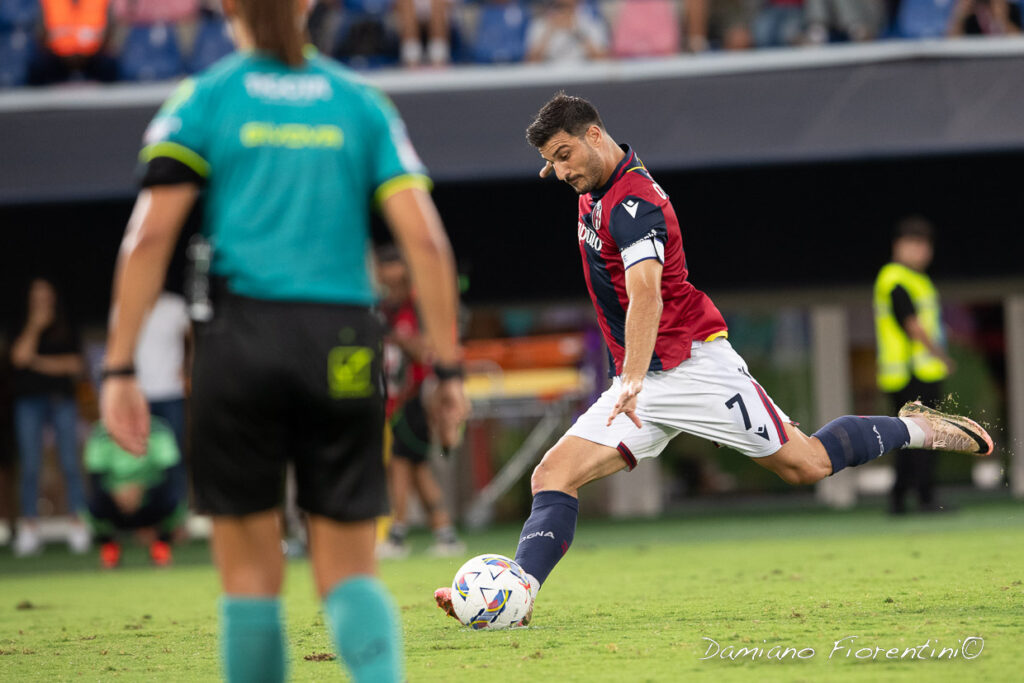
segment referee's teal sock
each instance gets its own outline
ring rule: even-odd
[[[225,679],[230,683],[255,682],[276,683],[286,680],[286,665],[284,631],[279,599],[275,597],[261,598],[223,595],[220,605],[221,629],[221,656]]]
[[[381,583],[373,577],[362,575],[339,582],[328,593],[324,602],[325,611],[337,649],[356,683],[392,683],[403,680],[403,653],[400,630],[392,600]]]

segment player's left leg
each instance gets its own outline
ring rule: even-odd
[[[814,483],[845,468],[864,464],[893,450],[907,448],[951,451],[977,455],[987,455],[992,452],[993,444],[989,435],[980,425],[966,417],[939,412],[916,403],[909,403],[900,410],[898,417],[876,416],[844,416],[829,422],[809,438],[791,423],[785,425],[788,440],[774,454],[754,459],[757,463],[775,472],[788,483],[797,484]]]
[[[356,681],[376,681],[387,682],[403,680],[401,632],[394,604],[384,587],[375,576],[374,548],[376,537],[376,520],[343,523],[318,515],[310,515],[310,553],[315,582],[338,650]]]
[[[272,680],[284,681],[286,673],[286,649],[279,598],[284,569],[284,561],[281,545],[280,510],[276,508],[242,516],[213,516],[212,553],[221,578],[224,595],[221,601],[221,644],[225,678],[229,681]]]
[[[422,504],[429,517],[430,526],[434,534],[435,540],[429,552],[437,556],[450,556],[458,554],[465,550],[465,546],[459,540],[450,516],[445,506],[444,495],[440,485],[434,475],[429,462],[425,461],[416,464],[413,469],[413,480],[415,488]]]

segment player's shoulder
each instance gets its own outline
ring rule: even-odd
[[[669,201],[667,194],[654,180],[652,176],[643,167],[626,173],[615,187],[615,205],[633,198],[657,205],[661,205]]]
[[[323,75],[328,79],[336,96],[340,96],[348,105],[353,103],[369,108],[382,109],[386,111],[396,111],[395,106],[384,92],[369,81],[362,75],[339,63],[315,52],[308,60],[310,69]]]

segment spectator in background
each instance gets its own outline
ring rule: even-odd
[[[450,5],[453,0],[395,0],[395,8],[401,40],[401,63],[408,67],[416,67],[422,63],[424,54],[423,36],[426,35],[426,54],[429,64],[436,67],[445,66],[451,61],[450,34]]]
[[[405,541],[408,530],[407,515],[410,493],[415,490],[428,515],[436,541],[429,552],[438,556],[453,556],[465,551],[465,546],[459,541],[446,508],[442,490],[433,474],[428,457],[432,442],[432,433],[422,395],[424,382],[430,374],[430,353],[421,331],[414,301],[409,270],[395,247],[385,247],[377,252],[377,279],[382,291],[381,307],[387,320],[388,333],[385,339],[385,371],[388,390],[386,413],[391,431],[388,479],[392,508],[392,521],[387,540],[378,547],[378,556],[395,559],[406,557],[410,551]]]
[[[184,298],[179,294],[163,291],[151,310],[141,331],[135,357],[136,379],[149,405],[151,414],[164,420],[172,431],[179,451],[184,454],[185,416],[185,357],[191,326]],[[187,499],[187,486],[184,459],[180,457],[170,473],[177,499]]]
[[[836,33],[849,40],[857,42],[876,39],[881,32],[886,19],[886,7],[883,0],[806,0],[805,7],[807,28],[806,41],[811,44],[824,44],[829,42],[830,33]]]
[[[1011,5],[1007,0],[956,0],[949,28],[949,35],[953,37],[965,35],[1004,35],[1020,33],[1020,8],[1018,4]]]
[[[579,0],[551,0],[531,23],[527,33],[527,62],[576,62],[603,58],[608,55],[609,41],[607,28],[601,19],[581,5]]]
[[[772,47],[797,45],[803,41],[804,23],[804,0],[765,0],[754,22],[754,42],[759,47]]]
[[[109,37],[110,21],[109,0],[41,0],[43,19],[41,45],[29,65],[28,80],[29,85],[45,85],[66,81],[77,77],[104,82],[116,81],[118,74],[117,61],[105,52]]]
[[[708,50],[713,42],[725,50],[741,50],[750,48],[753,44],[751,29],[755,17],[758,0],[683,0],[684,4],[687,38],[687,50],[696,53]]]
[[[60,466],[64,475],[68,511],[74,517],[68,537],[68,545],[74,553],[85,553],[90,545],[88,532],[78,516],[86,507],[79,468],[77,434],[78,413],[75,396],[75,380],[84,370],[78,334],[69,321],[55,286],[47,279],[37,278],[30,284],[25,320],[12,345],[10,355],[13,368],[13,386],[15,429],[20,457],[20,522],[14,550],[17,557],[33,554],[42,549],[37,520],[38,487],[43,461],[43,431],[48,422],[54,427]]]
[[[182,523],[186,510],[185,501],[175,480],[181,457],[175,436],[169,426],[159,418],[153,418],[151,425],[147,452],[141,456],[136,456],[118,447],[101,423],[97,423],[86,444],[85,465],[90,477],[91,491],[88,512],[95,539],[100,545],[100,561],[104,568],[115,568],[120,562],[121,548],[117,533],[152,528],[156,535],[149,548],[151,561],[158,566],[167,566],[172,560],[171,542],[173,533]]]
[[[17,498],[15,490],[15,474],[16,452],[12,419],[11,372],[8,350],[5,343],[0,361],[0,545],[5,545],[10,539],[15,528],[16,516],[15,502]]]
[[[938,293],[926,273],[933,257],[933,229],[929,222],[918,216],[900,221],[895,233],[892,250],[892,261],[880,270],[874,286],[874,305],[878,351],[877,372],[878,386],[889,398],[895,411],[909,401],[920,400],[925,406],[934,407],[943,399],[942,383],[954,368],[954,363],[947,354]],[[919,508],[923,511],[942,510],[934,498],[935,456],[931,450],[901,449],[895,452],[896,479],[891,494],[890,509],[893,514],[905,514],[908,490],[916,489]]]

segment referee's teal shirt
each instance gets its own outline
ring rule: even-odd
[[[260,299],[306,301],[371,305],[375,299],[368,263],[371,207],[408,186],[429,189],[430,182],[392,103],[381,93],[349,71],[308,49],[305,65],[293,68],[257,52],[235,53],[199,75],[183,81],[149,126],[141,156],[143,162],[167,156],[188,166],[207,181],[203,231],[213,245],[212,273],[225,277],[231,292]]]

